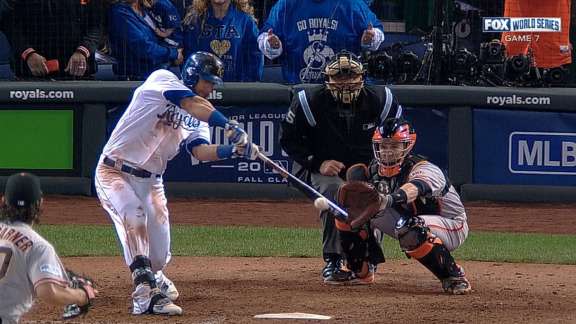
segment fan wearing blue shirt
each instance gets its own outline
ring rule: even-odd
[[[252,82],[261,80],[264,60],[263,54],[259,51],[257,42],[258,30],[253,13],[254,9],[248,0],[195,0],[187,9],[186,15],[183,21],[183,43],[185,56],[196,51],[205,51],[215,54],[223,61],[225,68],[224,81],[231,82]]]
[[[181,17],[177,9],[170,0],[154,0],[149,12],[157,26],[155,33],[171,46],[178,47],[182,42],[182,35],[180,27],[181,25]]]
[[[123,0],[111,6],[109,14],[109,35],[111,54],[118,60],[114,67],[114,73],[124,78],[134,80],[143,80],[151,73],[160,68],[166,68],[172,64],[179,65],[183,63],[183,55],[182,50],[169,45],[156,35],[156,26],[149,12],[153,2],[149,0]]]
[[[270,59],[278,58],[282,66],[283,77],[287,83],[295,84],[300,83],[322,83],[324,79],[323,72],[326,64],[340,51],[347,50],[359,55],[362,50],[377,50],[384,39],[383,26],[364,1],[354,0],[279,0],[272,9],[267,20],[264,25],[258,38],[259,48]]]

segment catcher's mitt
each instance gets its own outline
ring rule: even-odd
[[[81,289],[85,291],[88,301],[88,303],[82,306],[75,304],[67,305],[64,310],[63,319],[71,319],[77,317],[81,315],[85,316],[89,310],[92,305],[92,301],[95,297],[95,290],[93,286],[93,282],[90,278],[83,276],[79,275],[72,271],[67,269],[66,271],[69,279],[69,287],[76,289]]]
[[[339,205],[347,209],[349,216],[347,223],[348,227],[341,223],[336,226],[341,230],[347,231],[358,229],[372,218],[380,209],[382,198],[374,187],[367,182],[361,181],[351,181],[343,184],[339,187],[337,195]]]

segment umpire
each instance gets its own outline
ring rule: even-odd
[[[357,163],[368,164],[372,157],[371,138],[376,126],[388,116],[399,117],[403,110],[389,88],[364,85],[364,68],[357,56],[347,51],[341,51],[325,67],[325,83],[296,92],[286,117],[282,124],[280,142],[283,149],[294,161],[294,173],[330,199],[334,200],[337,189],[343,183],[347,168]],[[327,212],[321,212],[323,231],[323,257],[326,264],[322,271],[324,282],[331,281],[333,273],[342,267],[341,247],[333,216]]]

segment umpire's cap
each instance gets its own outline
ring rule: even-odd
[[[29,207],[39,202],[42,197],[42,193],[39,180],[35,175],[28,173],[18,173],[10,176],[7,181],[5,189],[4,198],[7,205],[16,208],[24,208]]]

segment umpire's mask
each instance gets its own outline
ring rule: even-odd
[[[357,98],[364,85],[364,68],[357,56],[352,53],[345,51],[339,53],[327,64],[324,72],[326,81],[325,82],[327,88],[332,94],[336,101],[346,104],[352,104]]]

